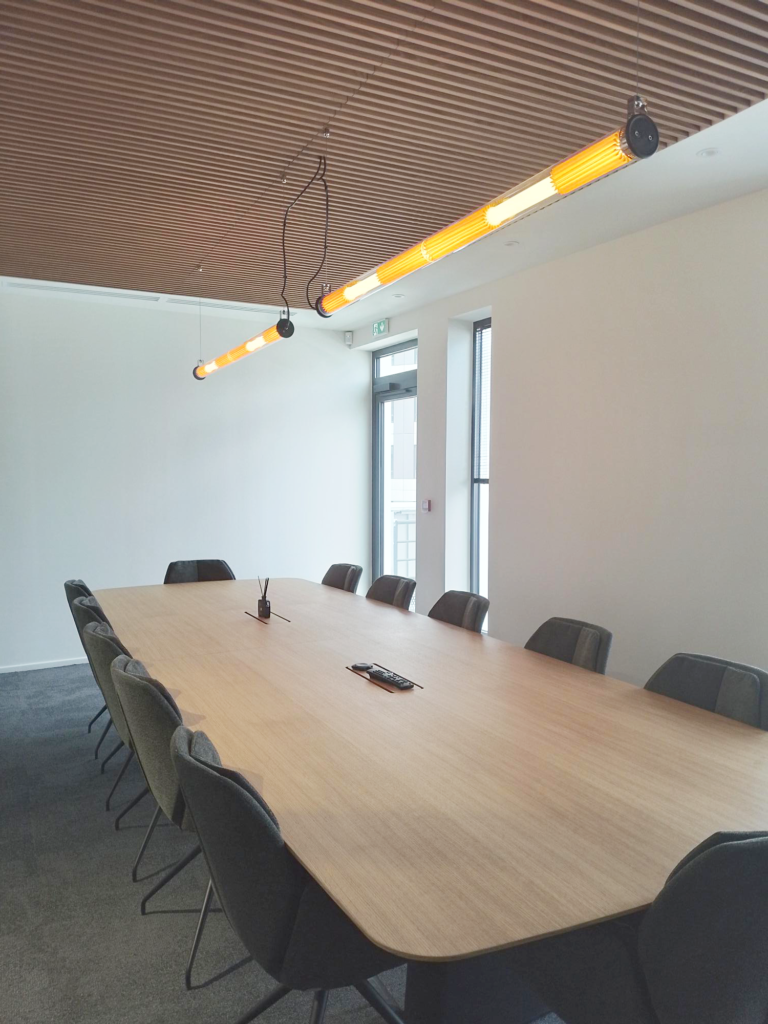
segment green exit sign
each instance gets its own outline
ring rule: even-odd
[[[382,319],[372,324],[372,336],[376,337],[384,335],[389,332],[389,323],[388,319]]]

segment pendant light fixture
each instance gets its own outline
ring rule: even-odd
[[[522,215],[531,213],[615,171],[654,154],[659,144],[658,128],[647,113],[645,101],[638,94],[628,101],[628,118],[624,126],[504,193],[480,208],[340,288],[318,297],[314,305],[320,316],[328,317],[339,310],[425,266],[432,264],[506,225]],[[205,365],[195,368],[194,375],[198,380],[281,337],[278,324]]]

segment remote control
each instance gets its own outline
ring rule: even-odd
[[[389,670],[377,667],[372,667],[367,671],[370,678],[383,683],[391,685],[400,690],[408,690],[414,687],[413,682]]]

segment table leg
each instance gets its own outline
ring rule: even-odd
[[[529,1024],[550,1012],[537,996],[510,970],[504,950],[497,953],[464,960],[439,963],[429,962],[412,962],[408,964],[405,1007],[406,1024]]]

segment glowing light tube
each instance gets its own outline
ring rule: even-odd
[[[379,289],[474,242],[520,216],[529,213],[642,158],[652,155],[658,147],[658,131],[638,96],[630,100],[630,114],[626,125],[501,195],[484,206],[399,254],[363,276],[319,298],[315,307],[322,316],[327,317]],[[282,336],[275,325],[252,339],[193,371],[196,379],[204,379],[215,371],[272,342]]]
[[[321,315],[328,316],[378,288],[389,284],[426,265],[457,251],[520,216],[542,206],[654,152],[658,145],[658,131],[650,118],[636,106],[626,125],[500,196],[486,205],[388,261],[366,275],[320,298],[315,307]]]
[[[275,325],[261,333],[204,365],[196,366],[193,370],[194,377],[199,380],[203,380],[219,369],[236,361],[243,357],[280,339],[281,335]]]

